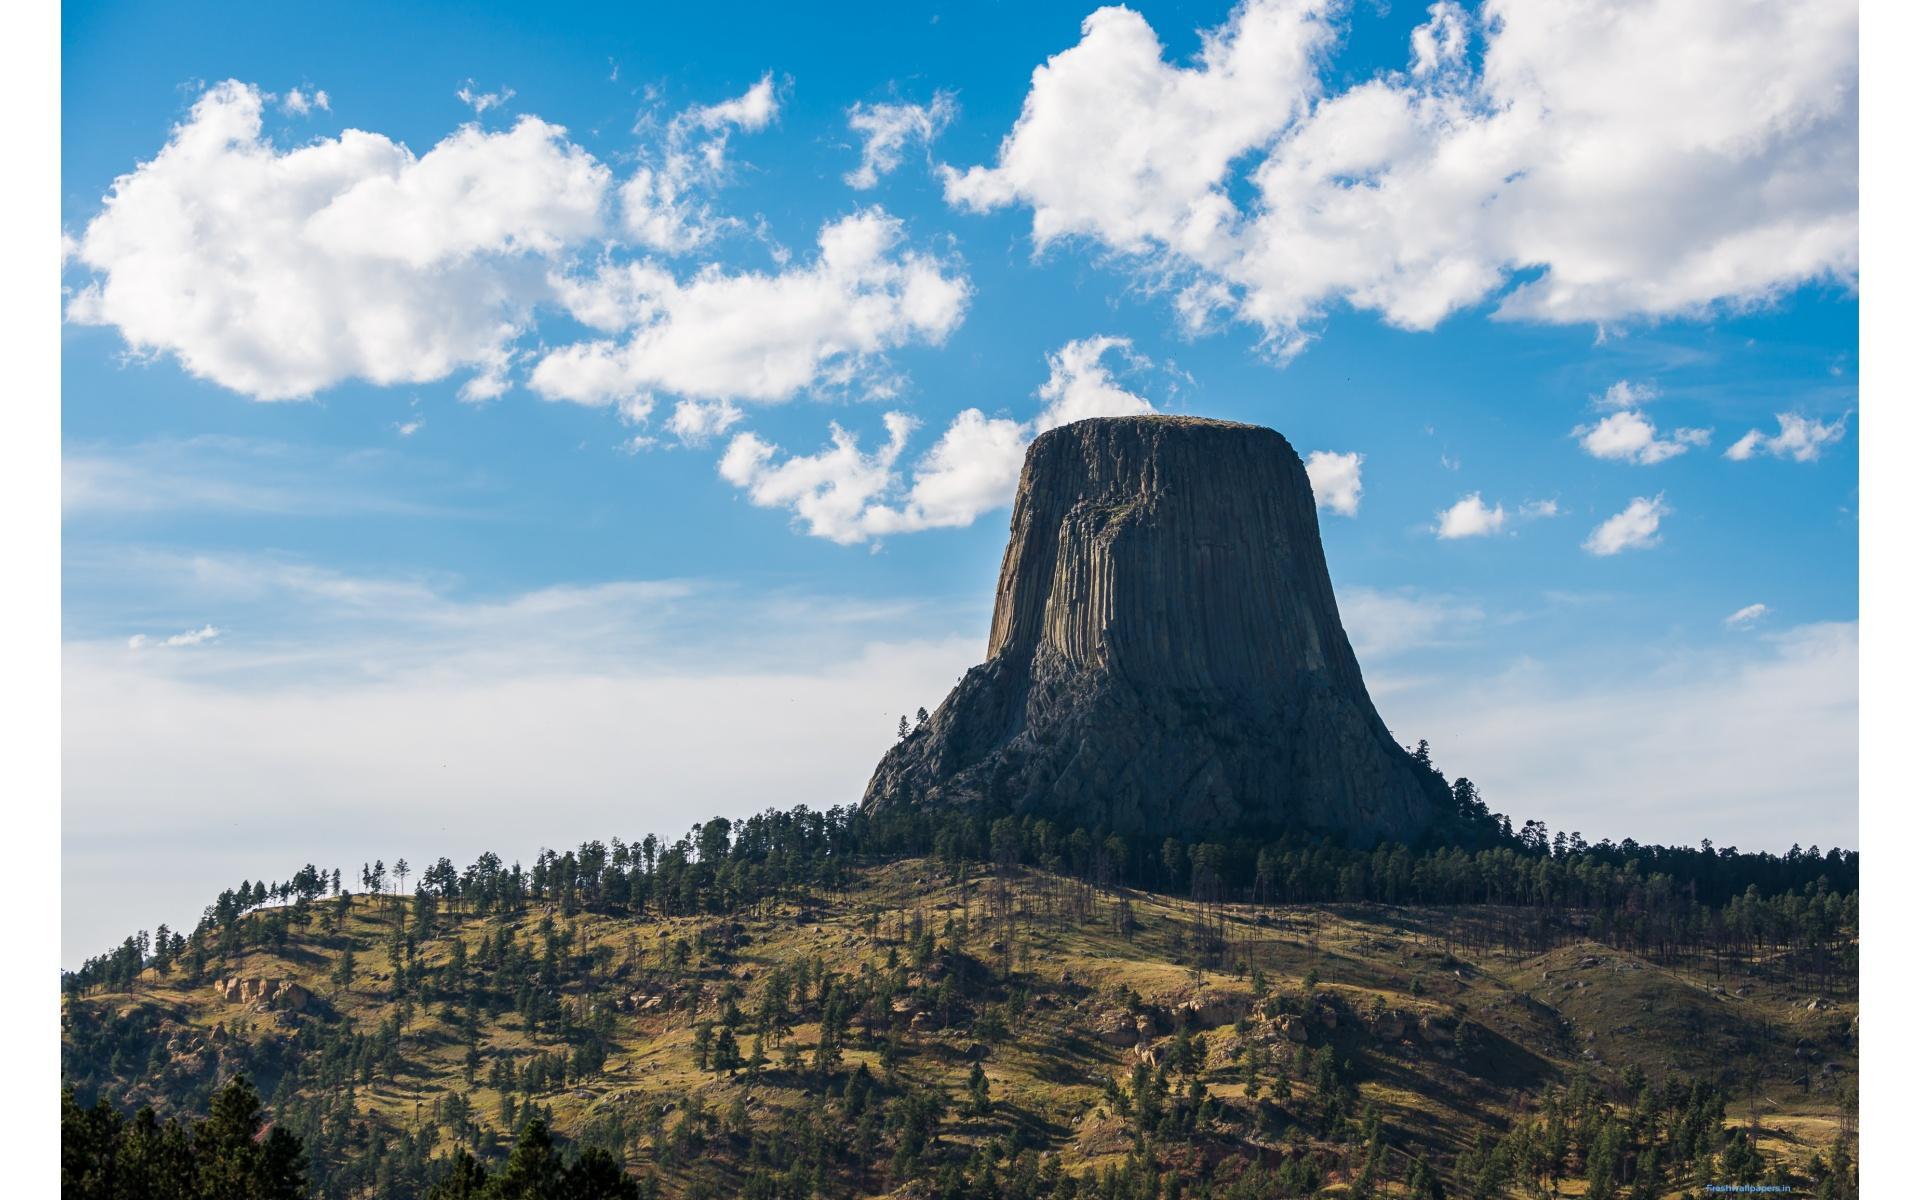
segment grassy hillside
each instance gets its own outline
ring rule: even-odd
[[[1575,940],[1575,912],[1534,945],[1509,947],[1490,932],[1512,924],[1497,910],[1206,905],[1022,870],[999,876],[912,859],[864,869],[835,893],[801,892],[723,916],[641,917],[540,903],[482,916],[385,897],[337,897],[242,918],[273,924],[264,946],[142,977],[135,988],[67,998],[64,1074],[84,1098],[190,1112],[236,1070],[252,1076],[279,1122],[307,1139],[322,1195],[417,1195],[455,1145],[496,1160],[531,1116],[545,1117],[566,1140],[608,1147],[659,1195],[1064,1195],[1054,1178],[1106,1174],[1116,1196],[1151,1176],[1214,1180],[1215,1194],[1540,1194],[1585,1195],[1615,1127],[1661,1162],[1658,1196],[1763,1172],[1810,1189],[1826,1178],[1836,1142],[1849,1138],[1858,1026],[1852,983],[1816,994],[1789,962],[1761,959],[1738,975],[1712,976]],[[1710,1139],[1688,1126],[1694,1112],[1710,1112]]]

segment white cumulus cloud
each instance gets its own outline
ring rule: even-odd
[[[746,415],[738,406],[727,400],[715,401],[683,400],[678,402],[666,427],[686,445],[701,445],[739,422]]]
[[[968,525],[983,513],[1011,502],[1028,444],[1040,433],[1068,422],[1097,417],[1137,415],[1153,412],[1151,402],[1125,389],[1111,371],[1109,355],[1135,368],[1148,365],[1125,338],[1098,336],[1068,342],[1048,356],[1049,377],[1035,392],[1043,407],[1029,422],[989,416],[976,407],[962,411],[908,473],[898,467],[916,422],[900,411],[885,414],[888,441],[874,452],[861,451],[856,436],[834,423],[829,446],[815,454],[780,457],[779,448],[749,432],[735,436],[719,466],[722,477],[745,491],[756,506],[789,508],[807,533],[848,545],[891,534]]]
[[[1595,458],[1626,461],[1643,465],[1652,465],[1684,453],[1690,448],[1707,445],[1711,430],[1694,428],[1677,428],[1662,438],[1653,422],[1637,409],[1628,408],[1613,412],[1593,424],[1576,427],[1572,432],[1586,452]]]
[[[1748,629],[1771,612],[1769,606],[1763,603],[1755,603],[1743,607],[1724,618],[1724,623],[1727,627],[1735,629]]]
[[[1112,336],[1098,336],[1068,342],[1049,356],[1049,377],[1037,392],[1044,405],[1035,421],[1034,434],[1071,422],[1096,417],[1143,415],[1152,412],[1152,404],[1121,386],[1104,360],[1110,354],[1116,354],[1136,369],[1148,365],[1145,359],[1134,354],[1130,339]]]
[[[727,176],[730,135],[767,128],[780,107],[770,75],[731,100],[685,109],[656,129],[660,143],[624,182],[559,128],[530,115],[497,132],[467,124],[421,155],[385,136],[356,129],[284,148],[263,132],[263,108],[276,98],[235,80],[206,89],[155,156],[118,179],[85,229],[67,240],[67,263],[86,277],[73,282],[65,315],[74,323],[114,326],[137,356],[174,358],[186,372],[262,401],[303,398],[352,379],[383,385],[432,382],[465,372],[463,399],[500,397],[531,361],[535,388],[544,396],[617,406],[625,418],[644,419],[658,390],[703,405],[784,398],[819,382],[848,383],[898,344],[940,341],[962,318],[969,290],[964,274],[900,246],[900,223],[873,208],[824,225],[817,262],[771,273],[729,272],[712,263],[670,268],[655,256],[692,250],[735,221],[713,214],[703,196]],[[532,353],[523,345],[556,308],[610,338],[562,339]],[[685,408],[673,431],[695,440],[726,428],[728,408]],[[498,107],[512,91],[479,92],[470,81],[458,93],[478,114]],[[290,112],[326,106],[325,93],[293,91],[279,101]]]
[[[894,467],[916,422],[905,413],[887,412],[882,418],[889,435],[886,443],[872,454],[861,450],[856,436],[835,423],[831,427],[831,447],[815,454],[778,459],[779,449],[751,432],[736,435],[718,465],[721,478],[746,491],[751,502],[761,507],[789,507],[808,533],[844,544],[866,541],[871,535],[870,520],[876,501],[897,485]]]
[[[1449,540],[1486,536],[1500,532],[1505,526],[1507,514],[1503,506],[1497,504],[1491,507],[1484,502],[1480,493],[1476,491],[1461,498],[1448,508],[1436,514],[1437,522],[1433,530],[1440,540]]]
[[[1365,456],[1357,452],[1338,453],[1329,451],[1313,451],[1307,458],[1305,468],[1318,506],[1348,517],[1356,517],[1362,495],[1361,467]]]
[[[1780,413],[1775,415],[1780,431],[1770,436],[1758,429],[1751,429],[1725,451],[1725,457],[1737,461],[1746,461],[1758,453],[1805,463],[1817,460],[1828,446],[1844,437],[1846,422],[1845,416],[1829,423],[1791,413]]]
[[[552,256],[599,231],[611,172],[552,125],[528,116],[501,133],[465,126],[421,156],[381,135],[352,129],[284,151],[262,137],[262,92],[232,80],[205,91],[156,156],[118,179],[78,241],[74,258],[96,275],[74,293],[66,313],[76,323],[114,326],[136,353],[171,355],[190,374],[263,400],[297,398],[356,377],[378,384],[427,382],[476,369],[469,395],[495,394]]]
[[[1536,273],[1501,298],[1497,315],[1562,324],[1695,314],[1716,304],[1748,305],[1810,280],[1852,280],[1857,268],[1857,6],[1756,5],[1746,0],[1654,0],[1604,5],[1575,0],[1489,0],[1475,12],[1442,0],[1412,37],[1407,68],[1330,90],[1324,70],[1347,8],[1327,0],[1245,0],[1186,65],[1170,62],[1147,19],[1127,7],[1102,7],[1084,20],[1080,41],[1036,68],[1022,111],[991,164],[944,172],[949,202],[973,210],[1025,205],[1037,246],[1078,235],[1135,260],[1148,281],[1175,284],[1177,312],[1194,327],[1226,314],[1259,327],[1277,355],[1299,351],[1328,307],[1346,303],[1409,329],[1431,329],[1449,314],[1492,298],[1524,271]]]
[[[952,119],[958,109],[951,95],[940,92],[926,105],[899,103],[869,105],[857,103],[847,111],[848,126],[861,137],[861,160],[859,166],[843,177],[847,185],[859,191],[875,187],[880,177],[898,168],[907,149],[914,144],[929,145]]]
[[[1651,497],[1635,497],[1622,512],[1608,518],[1593,529],[1583,545],[1584,549],[1597,556],[1611,556],[1630,549],[1643,549],[1659,544],[1658,532],[1662,518],[1671,514],[1662,494]]]
[[[682,279],[653,261],[607,263],[590,276],[557,280],[558,295],[573,315],[587,325],[623,337],[595,339],[556,348],[540,358],[528,379],[532,390],[546,398],[592,405],[619,405],[629,417],[645,416],[656,389],[692,400],[779,402],[820,384],[849,382],[889,350],[912,343],[938,344],[961,322],[971,292],[966,277],[940,260],[901,247],[902,224],[878,209],[867,209],[823,226],[813,262],[770,273],[706,268]]]

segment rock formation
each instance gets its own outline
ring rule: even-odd
[[[1337,613],[1305,467],[1283,436],[1263,427],[1183,417],[1091,418],[1037,437],[1026,456],[998,587],[986,663],[971,669],[929,719],[886,754],[868,786],[863,804],[876,813],[952,806],[1042,815],[1065,825],[1143,836],[1199,837],[1305,828],[1365,841],[1418,836],[1445,807],[1445,783],[1397,745],[1372,706]]]
[[[278,999],[283,1007],[295,1010],[305,1010],[313,994],[300,984],[272,979],[235,977],[217,979],[213,985],[214,991],[227,1003],[255,1002],[268,1006]]]

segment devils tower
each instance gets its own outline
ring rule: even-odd
[[[1027,450],[999,580],[986,662],[970,670],[929,719],[884,755],[862,801],[869,811],[970,809],[1040,815],[1066,825],[1136,835],[1193,837],[1308,829],[1360,842],[1415,839],[1445,807],[1444,783],[1397,744],[1377,714],[1339,619],[1305,467],[1283,435],[1259,426],[1175,416],[1086,419],[1045,432]]]

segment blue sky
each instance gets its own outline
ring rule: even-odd
[[[1271,424],[1320,464],[1323,538],[1350,632],[1387,723],[1513,814],[1600,836],[1768,847],[1855,842],[1858,506],[1854,15],[1840,11],[1789,47],[1744,6],[1643,0],[1602,18],[1559,7],[1270,4],[873,7],[829,20],[794,6],[471,11],[466,7],[68,5],[63,47],[65,773],[63,958],[88,954],[134,925],[188,921],[219,886],[316,862],[468,855],[679,828],[718,811],[854,801],[899,712],[932,704],[981,652],[1019,446],[1059,419],[1148,407]]]

